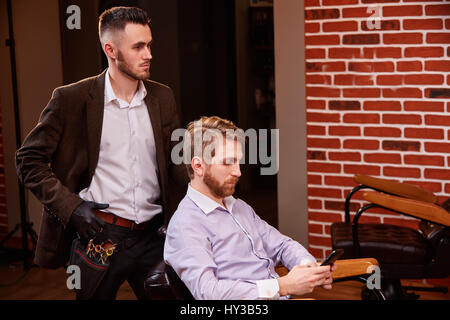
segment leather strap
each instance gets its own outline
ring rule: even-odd
[[[123,218],[120,217],[111,213],[106,213],[98,210],[94,210],[94,213],[106,223],[123,227],[127,228],[131,230],[142,230],[146,229],[149,225],[151,223],[147,222],[137,224],[133,221]]]

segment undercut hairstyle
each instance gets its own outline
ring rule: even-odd
[[[106,33],[119,31],[123,31],[127,23],[131,23],[143,25],[149,25],[151,20],[147,13],[143,10],[139,8],[135,7],[114,7],[104,11],[99,18],[99,37],[103,46],[104,44],[104,37]]]
[[[190,179],[194,179],[194,172],[191,165],[192,159],[196,156],[204,159],[207,147],[212,149],[209,155],[214,158],[215,153],[215,149],[214,151],[216,141],[223,141],[222,138],[235,140],[242,143],[244,140],[243,130],[238,128],[232,121],[221,118],[217,116],[213,116],[209,117],[202,117],[198,120],[190,122],[185,133],[183,151],[186,168]]]

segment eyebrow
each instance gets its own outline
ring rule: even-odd
[[[147,43],[143,41],[139,41],[139,42],[133,44],[133,46],[144,45],[150,44],[150,46],[153,42],[153,38],[151,41]]]

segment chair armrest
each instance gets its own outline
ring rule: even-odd
[[[377,190],[389,193],[395,195],[412,199],[419,200],[431,203],[436,203],[437,197],[431,192],[427,190],[411,184],[392,181],[380,178],[375,178],[370,176],[362,175],[355,175],[354,179],[357,183],[368,186]]]
[[[374,269],[374,266],[378,266],[378,261],[373,258],[362,258],[360,259],[347,259],[339,260],[335,261],[336,269],[332,274],[333,280],[334,280],[362,275],[371,274]]]
[[[374,266],[378,266],[378,260],[371,258],[363,258],[359,259],[347,259],[339,260],[335,261],[336,269],[332,274],[333,279],[335,280],[343,278],[359,276],[360,275],[371,274]],[[286,267],[282,266],[277,266],[275,269],[280,277],[286,275],[289,271]]]
[[[411,216],[447,226],[450,226],[450,213],[441,207],[432,203],[399,197],[376,192],[365,192],[363,195],[363,199],[380,206]]]

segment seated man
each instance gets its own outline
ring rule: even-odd
[[[241,174],[239,162],[242,157],[242,132],[230,121],[215,117],[203,118],[189,124],[184,139],[184,157],[191,160],[187,165],[190,181],[186,195],[179,205],[168,226],[163,258],[175,271],[191,292],[195,299],[275,299],[282,296],[309,294],[318,285],[330,290],[332,279],[330,266],[318,266],[313,256],[299,243],[284,235],[261,219],[250,206],[240,199],[235,199],[232,195]],[[280,262],[291,271],[286,276],[279,277],[274,268]]]

